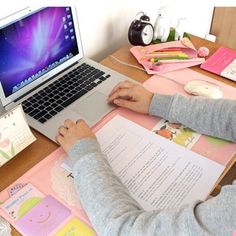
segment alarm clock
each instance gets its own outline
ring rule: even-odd
[[[130,43],[134,45],[141,45],[145,46],[150,44],[151,43],[153,39],[154,31],[152,24],[150,22],[150,18],[142,12],[139,13],[135,16],[137,17],[140,13],[142,14],[139,19],[136,19],[132,22],[129,28],[128,33],[128,38]]]

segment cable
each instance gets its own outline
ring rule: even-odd
[[[117,61],[121,64],[125,65],[126,66],[132,67],[146,72],[146,70],[137,66],[127,63],[123,61],[122,61],[114,56],[113,55],[109,55],[109,56]],[[168,79],[175,83],[179,85],[184,86],[184,84],[174,80],[172,77],[168,77],[168,76],[162,74],[158,74],[158,76]]]
[[[137,66],[127,63],[123,61],[122,61],[114,56],[113,55],[109,55],[109,56],[117,61],[122,64],[128,66],[138,69],[143,71],[147,71],[146,70]]]

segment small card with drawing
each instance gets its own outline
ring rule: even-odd
[[[14,221],[20,218],[25,214],[45,197],[45,195],[41,192],[34,186],[32,184],[28,183],[12,196],[4,202],[1,206],[1,207]]]
[[[26,214],[16,221],[16,225],[18,229],[20,229],[23,234],[26,235],[42,236],[43,235],[50,235],[50,233],[58,228],[71,214],[71,210],[69,209],[56,199],[50,195],[47,195],[42,201],[37,204],[31,209]]]
[[[70,219],[70,221],[63,227],[57,232],[56,232],[55,236],[74,236],[72,235],[81,236],[94,236],[96,235],[95,231],[83,222],[78,218],[74,217],[75,218]]]
[[[36,140],[36,139],[30,130],[30,129],[26,121],[23,110],[20,104],[18,106],[7,112],[3,115],[0,118],[0,167],[29,145]]]
[[[193,146],[199,139],[201,135],[186,127],[180,124],[172,123],[171,123],[167,120],[162,119],[153,127],[152,131],[157,134],[170,140],[188,149],[191,149]]]

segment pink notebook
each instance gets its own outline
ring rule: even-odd
[[[206,62],[201,65],[202,70],[203,69],[222,76],[229,79],[236,81],[236,50],[231,49],[223,47],[220,47],[213,55],[206,60]]]

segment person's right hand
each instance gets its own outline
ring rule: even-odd
[[[131,110],[145,114],[147,114],[149,109],[149,108],[153,95],[154,94],[147,90],[142,86],[138,84],[133,83],[129,81],[123,81],[125,82],[121,82],[114,87],[111,92],[108,98],[108,101],[117,105],[121,107],[127,108]]]

